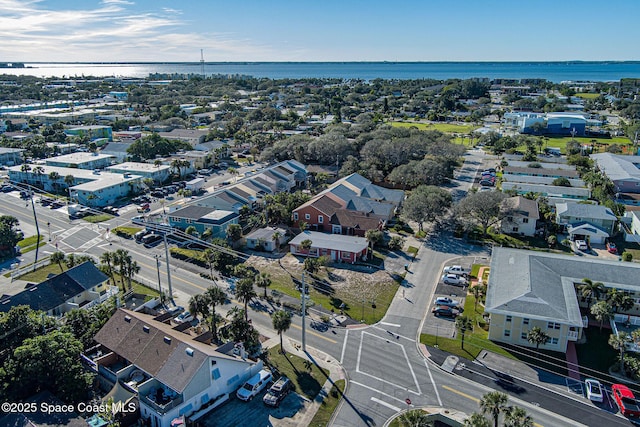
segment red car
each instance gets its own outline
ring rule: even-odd
[[[617,249],[616,245],[612,242],[607,242],[606,244],[606,248],[609,253],[615,254],[617,253]]]
[[[640,417],[640,407],[634,396],[632,392],[626,385],[620,384],[614,384],[611,389],[614,399],[619,407],[621,412],[624,416],[631,417]]]

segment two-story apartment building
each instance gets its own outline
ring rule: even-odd
[[[58,156],[45,159],[45,164],[49,166],[83,169],[91,170],[100,169],[110,166],[115,159],[113,155],[85,152],[78,152],[74,153]]]
[[[109,298],[118,294],[118,287],[109,285],[109,278],[103,273],[91,262],[87,261],[40,283],[29,287],[17,294],[0,298],[0,312],[8,312],[13,306],[26,305],[35,310],[40,310],[51,316],[59,316],[75,308],[87,308],[105,301]]]
[[[640,193],[640,156],[634,156],[618,155],[611,153],[600,153],[593,154],[589,157],[594,160],[598,169],[612,181],[618,193]]]
[[[127,173],[140,176],[144,178],[150,178],[156,183],[164,183],[169,177],[171,170],[170,166],[166,165],[155,165],[150,163],[132,162],[123,163],[108,167],[107,170],[111,172],[124,174]]]
[[[201,334],[193,336],[185,324],[174,327],[152,316],[119,308],[94,338],[106,349],[105,353],[94,360],[98,373],[102,379],[112,385],[119,382],[137,393],[141,417],[146,424],[152,427],[171,427],[182,417],[194,419],[224,403],[244,382],[262,368],[262,360],[250,360],[242,353],[236,356],[220,352],[218,347],[208,344]]]
[[[606,288],[615,288],[631,295],[635,298],[640,297],[640,288],[637,278],[640,273],[640,266],[632,263],[581,258],[572,256],[497,247],[493,251],[485,307],[485,311],[491,315],[489,334],[491,340],[524,346],[532,346],[527,339],[527,332],[537,326],[550,336],[549,341],[539,347],[565,353],[568,343],[578,341],[588,324],[586,317],[581,315],[580,306],[586,307],[586,301],[581,301],[576,292],[585,277],[595,282],[602,282]],[[628,313],[633,314],[639,313],[637,303]]]
[[[539,217],[538,201],[528,199],[521,196],[515,196],[504,200],[501,208],[507,215],[501,220],[500,226],[503,233],[514,233],[527,236],[534,236],[536,229],[536,224]]]

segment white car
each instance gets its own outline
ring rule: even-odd
[[[466,279],[462,277],[455,274],[444,274],[442,277],[442,282],[446,284],[452,285],[465,286],[467,283]]]
[[[272,375],[270,371],[263,369],[257,373],[252,377],[236,392],[236,396],[243,401],[249,401],[263,390],[272,380]]]
[[[600,382],[594,379],[585,379],[586,394],[588,399],[594,402],[603,402],[603,388]]]
[[[468,270],[467,270],[460,265],[452,265],[450,266],[446,266],[444,269],[444,273],[451,274],[455,274],[459,275],[468,273]]]
[[[176,317],[174,319],[175,322],[181,324],[181,323],[190,322],[194,320],[193,314],[192,316],[189,311],[185,311]]]
[[[575,240],[575,245],[578,250],[584,251],[588,250],[588,246],[585,240]]]
[[[448,297],[437,297],[434,303],[437,306],[442,306],[457,307],[460,305],[460,301],[454,300]]]

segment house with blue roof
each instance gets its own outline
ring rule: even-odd
[[[610,208],[600,205],[572,202],[556,203],[556,223],[566,227],[571,240],[586,240],[591,243],[600,244],[604,244],[607,238],[614,234],[617,218]]]

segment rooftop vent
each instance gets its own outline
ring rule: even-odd
[[[143,325],[143,331],[147,333],[149,333],[150,329],[149,326],[145,325]]]
[[[131,323],[131,317],[127,315],[127,316],[124,317],[124,320],[129,323]]]
[[[171,338],[166,336],[164,338],[164,342],[167,344],[171,344]]]
[[[193,357],[194,354],[194,350],[192,348],[188,347],[185,350],[186,354],[189,356]]]

